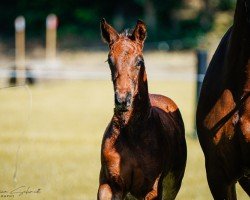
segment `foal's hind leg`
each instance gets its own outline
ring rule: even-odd
[[[159,188],[158,186],[159,191],[158,191],[160,199],[165,200],[172,200],[176,199],[176,197],[181,187],[182,182],[186,166],[187,153],[185,140],[182,145],[182,149],[175,155],[173,157],[175,158],[174,161],[172,168],[167,172],[164,173],[160,179],[159,184]]]
[[[239,181],[239,183],[243,189],[248,195],[250,198],[250,178],[248,177],[242,177]]]
[[[160,192],[161,194],[161,199],[164,200],[174,200],[176,197],[180,189],[184,173],[184,169],[180,170],[182,171],[172,171],[168,172],[168,173],[162,180]]]

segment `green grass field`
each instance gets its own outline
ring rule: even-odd
[[[30,109],[30,101],[29,92],[24,88],[18,88],[4,89],[0,90],[0,157],[1,161],[0,170],[0,196],[1,196],[4,190],[8,191],[21,186],[26,186],[32,189],[41,188],[40,194],[31,194],[15,195],[14,199],[43,199],[54,200],[58,199],[73,200],[78,199],[89,200],[96,199],[96,194],[98,186],[98,180],[100,165],[100,145],[103,133],[112,115],[113,107],[113,94],[111,81],[62,81],[56,82],[41,83],[30,88],[32,96],[32,110],[30,119],[28,120]],[[186,128],[188,148],[188,161],[182,187],[176,199],[191,200],[195,199],[202,200],[212,199],[206,181],[203,155],[197,140],[191,139],[194,123],[195,99],[195,90],[194,83],[190,82],[158,81],[149,81],[150,93],[160,93],[168,96],[174,100],[179,106],[184,118]],[[247,195],[238,187],[238,196],[240,200],[248,199]],[[13,175],[17,166],[17,174],[15,181]],[[9,198],[0,197],[1,199],[13,199]],[[18,159],[15,159],[18,151]]]

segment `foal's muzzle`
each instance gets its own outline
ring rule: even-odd
[[[129,106],[131,105],[131,98],[132,96],[130,92],[123,93],[115,92],[115,105],[118,110],[123,111],[127,111]]]

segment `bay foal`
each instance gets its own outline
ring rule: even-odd
[[[147,79],[142,51],[146,34],[146,26],[142,21],[138,20],[136,27],[130,35],[127,31],[119,35],[104,19],[101,22],[101,31],[103,39],[108,44],[110,49],[108,57],[108,61],[111,72],[114,89],[115,105],[113,117],[104,134],[101,149],[101,158],[100,183],[97,198],[101,200],[112,199],[124,199],[128,193],[139,199],[175,199],[180,188],[185,169],[186,161],[186,147],[184,127],[181,115],[175,103],[167,97],[159,95],[150,95],[148,92]]]

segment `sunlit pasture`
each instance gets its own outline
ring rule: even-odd
[[[0,90],[0,158],[1,162],[0,169],[0,196],[5,192],[24,186],[30,190],[40,189],[39,193],[21,194],[15,194],[14,199],[65,199],[76,200],[74,199],[90,200],[95,199],[98,186],[98,180],[100,165],[100,146],[103,132],[112,115],[113,107],[113,96],[112,85],[110,81],[59,81],[55,82],[44,82],[28,88],[23,87]],[[195,82],[188,81],[149,81],[150,92],[167,95],[179,105],[185,123],[188,148],[188,158],[186,171],[181,189],[177,197],[180,200],[205,200],[212,199],[206,181],[203,155],[198,141],[193,139],[194,129],[195,95]],[[248,199],[247,195],[238,187],[238,196],[240,200]],[[4,197],[0,199],[9,199]]]

